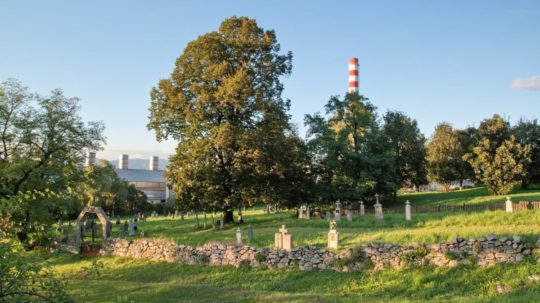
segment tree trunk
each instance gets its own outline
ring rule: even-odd
[[[224,222],[225,224],[234,223],[233,209],[231,208],[227,208],[223,210]]]

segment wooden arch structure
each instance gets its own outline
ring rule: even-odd
[[[101,207],[87,207],[82,210],[77,219],[77,229],[79,238],[81,236],[80,232],[82,228],[83,224],[82,220],[86,214],[95,214],[100,222],[102,226],[102,234],[104,240],[111,237],[111,229],[112,225],[109,219],[106,214]]]

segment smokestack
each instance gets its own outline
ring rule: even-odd
[[[118,168],[122,170],[127,170],[128,168],[129,157],[128,154],[122,154],[121,156],[120,154]]]
[[[358,93],[359,87],[359,83],[358,78],[359,74],[358,70],[359,64],[358,58],[351,58],[348,63],[348,92],[351,93]]]
[[[85,160],[85,166],[95,165],[96,163],[96,152],[87,152],[87,154]]]
[[[159,170],[159,157],[157,156],[152,156],[150,157],[149,166],[149,170],[155,171]]]

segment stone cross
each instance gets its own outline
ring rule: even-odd
[[[251,244],[251,242],[253,239],[253,229],[251,224],[249,224],[248,227],[248,240]]]
[[[336,221],[340,221],[341,215],[341,204],[339,200],[336,203],[335,215],[335,219]]]
[[[360,201],[360,215],[363,216],[365,215],[365,207],[363,201]]]
[[[407,199],[405,207],[405,217],[406,221],[411,221],[412,215],[412,211],[411,206],[409,201]]]
[[[238,245],[242,245],[242,236],[240,228],[238,226],[236,233],[236,242]]]
[[[331,249],[337,249],[339,245],[339,233],[337,230],[337,222],[334,220],[330,222],[330,229],[328,235],[328,248]]]
[[[510,213],[513,212],[513,203],[510,196],[507,196],[506,199],[506,212]]]
[[[292,235],[288,234],[288,230],[285,227],[285,225],[282,225],[282,226],[275,235],[275,248],[279,249],[283,249],[289,251],[292,249]]]
[[[303,205],[299,207],[298,219],[303,219],[304,215],[303,214],[304,208],[303,210]]]
[[[375,218],[378,220],[383,220],[383,214],[382,205],[379,203],[378,194],[375,194],[376,202],[375,206],[374,204],[375,212]]]

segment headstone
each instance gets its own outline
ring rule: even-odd
[[[412,215],[412,211],[411,206],[409,201],[407,200],[405,204],[406,204],[405,207],[405,217],[406,221],[411,221]]]
[[[220,229],[223,229],[224,227],[224,220],[223,216],[221,216],[220,221]]]
[[[382,205],[379,203],[378,194],[375,194],[376,202],[374,206],[375,210],[375,218],[378,220],[383,220],[383,214]]]
[[[123,224],[123,229],[122,229],[125,235],[126,234],[128,233],[128,221],[125,221],[124,226]]]
[[[513,203],[510,196],[507,196],[506,199],[506,212],[510,213],[513,212]]]
[[[349,204],[347,212],[347,220],[350,222],[352,222],[353,219],[352,206]]]
[[[336,203],[335,216],[336,217],[334,217],[336,221],[340,221],[341,217],[341,204],[339,200]]]
[[[238,226],[236,233],[236,244],[241,245],[242,245],[242,236],[240,228]]]
[[[284,225],[282,225],[282,226],[275,235],[275,248],[290,251],[292,248],[292,235],[288,234],[288,232]]]
[[[248,241],[250,244],[253,239],[253,229],[251,224],[249,224],[248,227]]]
[[[120,228],[119,233],[119,235],[120,239],[124,239],[125,237],[125,232],[124,228]]]
[[[365,207],[363,201],[361,201],[360,204],[360,215],[363,216],[365,215]]]
[[[135,224],[134,220],[131,220],[129,223],[128,235],[131,236],[135,236],[136,232],[135,234]]]
[[[137,221],[138,223],[137,219],[135,219],[133,220],[134,230],[137,231],[138,229],[138,225]]]
[[[326,211],[325,218],[326,219],[328,220],[331,219],[331,215],[330,211]]]
[[[328,235],[328,248],[333,249],[337,249],[339,246],[339,233],[337,230],[337,222],[334,220],[330,222],[330,229]]]
[[[308,204],[306,212],[306,219],[309,220],[310,220],[310,208]]]
[[[299,207],[298,215],[298,219],[303,219],[304,217],[304,211],[303,207],[304,207],[303,205]]]

